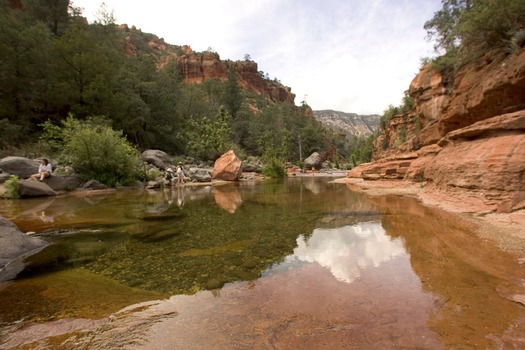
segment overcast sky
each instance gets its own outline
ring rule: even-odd
[[[441,0],[190,0],[152,0],[148,1],[110,0],[73,0],[73,4],[84,9],[83,15],[92,23],[103,1],[108,10],[113,12],[117,23],[133,25],[145,32],[154,34],[173,45],[188,45],[198,52],[213,48],[222,59],[243,60],[247,53],[258,65],[258,69],[291,88],[296,97],[295,101],[298,106],[304,99],[313,110],[330,109],[349,113],[368,114],[382,114],[389,105],[399,105],[404,92],[419,70],[421,58],[433,56],[433,44],[427,41],[423,26],[441,6]]]

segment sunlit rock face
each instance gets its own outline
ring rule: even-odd
[[[350,283],[360,277],[362,271],[371,267],[376,267],[385,262],[406,254],[403,243],[400,239],[392,239],[386,235],[384,230],[379,222],[372,222],[330,229],[315,229],[310,237],[299,236],[297,240],[297,246],[294,250],[294,254],[286,258],[290,262],[296,260],[317,263],[322,266],[328,268],[336,279],[343,282]]]
[[[231,181],[238,181],[242,174],[242,162],[235,154],[233,150],[230,150],[223,155],[215,162],[212,179]]]

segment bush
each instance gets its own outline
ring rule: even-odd
[[[274,156],[272,156],[267,158],[264,163],[262,171],[264,176],[275,178],[283,178],[287,176],[287,174],[286,170],[284,166],[284,162]]]
[[[508,51],[511,53],[518,54],[525,45],[525,29],[521,29],[514,33],[508,44]]]
[[[120,185],[129,185],[139,178],[142,163],[138,151],[123,137],[121,132],[114,131],[104,119],[91,119],[81,122],[70,116],[63,123],[62,129],[64,146],[64,156],[73,167],[78,175],[85,180],[94,179],[112,187]]]
[[[6,196],[7,198],[12,199],[16,199],[20,198],[20,191],[19,180],[18,176],[14,175],[11,175],[9,179],[5,182]]]

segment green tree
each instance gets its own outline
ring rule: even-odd
[[[47,102],[47,92],[53,70],[51,65],[44,65],[40,63],[49,61],[49,48],[51,44],[51,37],[46,27],[42,24],[28,25],[22,20],[25,14],[18,10],[0,12],[0,62],[2,62],[2,71],[0,75],[0,119],[5,119],[29,133],[33,131],[34,121],[32,116],[44,110]],[[26,135],[18,135],[22,138]]]
[[[525,27],[525,2],[521,0],[442,0],[442,9],[434,14],[433,18],[426,22],[424,26],[430,38],[436,41],[435,49],[447,59],[441,59],[439,63],[442,70],[447,65],[456,69],[463,64],[482,55],[492,48],[504,48],[509,42],[513,36]]]
[[[45,24],[56,37],[63,34],[69,22],[69,13],[68,13],[70,2],[69,0],[24,0],[24,3],[29,12],[32,16],[33,20],[37,22],[41,22]]]
[[[191,155],[202,159],[211,160],[215,160],[222,154],[226,152],[231,145],[231,129],[230,122],[231,118],[224,107],[220,107],[216,115],[212,118],[206,116],[199,118],[191,118],[188,122],[186,133],[187,148]]]
[[[225,99],[225,105],[229,113],[235,121],[238,112],[241,107],[243,101],[243,97],[237,79],[237,75],[235,69],[235,64],[230,63],[228,67],[228,77],[226,94]]]

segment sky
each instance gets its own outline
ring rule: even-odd
[[[424,25],[441,7],[441,0],[182,0],[152,0],[148,1],[110,0],[73,0],[73,5],[83,8],[83,14],[91,24],[96,18],[103,2],[108,12],[112,12],[117,24],[127,24],[164,39],[166,43],[174,45],[188,45],[195,51],[199,52],[211,49],[218,53],[223,60],[243,60],[247,55],[258,64],[258,70],[289,87],[296,96],[295,103],[299,106],[303,100],[314,110],[330,109],[347,113],[368,114],[382,114],[391,105],[398,106],[411,81],[419,71],[422,58],[434,56],[433,43],[428,41]]]

